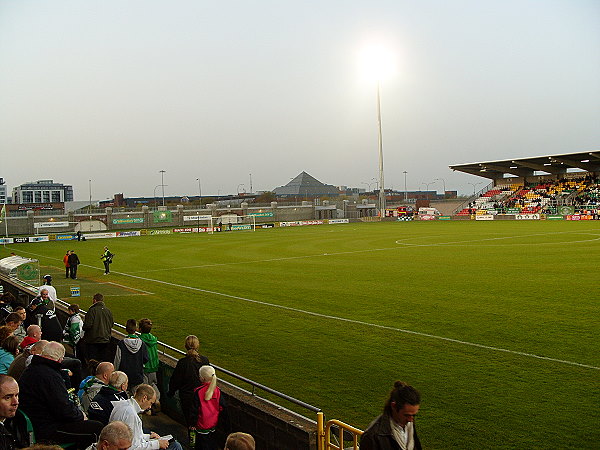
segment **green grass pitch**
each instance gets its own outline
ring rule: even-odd
[[[338,418],[363,429],[380,411],[394,380],[401,379],[420,389],[423,399],[417,423],[425,448],[598,448],[600,416],[599,302],[600,298],[600,222],[539,222],[535,221],[469,222],[405,222],[332,225],[213,234],[176,235],[12,245],[0,250],[5,257],[10,251],[39,258],[44,270],[52,272],[60,296],[68,300],[71,283],[64,279],[62,257],[68,248],[75,248],[83,264],[79,269],[80,305],[88,309],[95,291],[103,292],[119,323],[131,318],[152,317],[156,336],[181,349],[186,334],[197,334],[212,362],[322,408],[328,418]],[[103,276],[100,254],[105,244],[116,254],[111,275]]]

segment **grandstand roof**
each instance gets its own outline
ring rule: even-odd
[[[567,172],[567,169],[579,169],[590,172],[600,172],[600,150],[583,152],[553,155],[495,161],[473,163],[449,166],[451,169],[491,179],[496,179],[503,178],[505,174],[521,177],[534,176],[536,171],[543,172],[550,174],[562,174]]]
[[[307,196],[330,195],[339,195],[339,190],[335,186],[322,183],[307,173],[303,171],[286,185],[275,188],[274,191],[277,196]]]

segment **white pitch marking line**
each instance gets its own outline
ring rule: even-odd
[[[600,370],[600,367],[580,363],[572,361],[564,360],[523,352],[517,351],[460,340],[416,331],[398,328],[351,319],[330,315],[323,314],[295,308],[242,297],[194,287],[182,285],[170,282],[143,277],[121,272],[115,272],[117,274],[143,280],[191,290],[243,301],[286,310],[317,317],[388,330],[430,338],[490,350],[533,358],[596,370]]]
[[[109,284],[124,288],[130,290],[132,290],[144,293],[145,294],[154,295],[154,293],[136,288],[134,288],[116,283],[106,281],[108,282],[99,282],[102,284]]]

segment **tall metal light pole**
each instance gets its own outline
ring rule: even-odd
[[[377,84],[377,108],[378,130],[379,163],[379,201],[380,217],[384,218],[385,214],[385,200],[384,170],[383,159],[382,136],[381,108],[380,89],[380,82],[378,79]]]
[[[249,176],[250,180],[250,194],[254,193],[253,192],[252,179],[252,175],[250,172]]]
[[[404,183],[405,199],[405,203],[407,200],[407,171],[403,171],[404,177]]]
[[[425,184],[426,186],[427,192],[426,190],[427,200],[429,200],[429,186],[435,183],[433,182],[428,182],[430,183],[424,182],[422,182],[421,185]]]
[[[475,191],[475,187],[478,185],[484,183],[482,182],[478,182],[476,183],[470,182],[467,183],[473,186],[473,195],[474,197],[476,193]]]
[[[89,207],[88,211],[91,219],[91,215],[92,197],[92,181],[93,180],[89,179]]]
[[[200,178],[197,178],[196,181],[198,182],[199,198],[200,208],[202,205],[202,198],[201,183]]]
[[[162,195],[162,204],[163,208],[165,205],[165,201],[164,186],[165,188],[164,181],[164,173],[167,171],[163,170],[160,170],[161,176]]]

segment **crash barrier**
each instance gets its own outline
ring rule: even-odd
[[[324,425],[324,417],[323,413],[317,413],[317,419],[319,434],[319,450],[344,450],[348,449],[357,450],[359,449],[359,440],[363,433],[363,431],[357,428],[335,419],[329,420]],[[351,444],[351,448],[347,446]]]
[[[223,368],[212,364],[219,375],[219,385],[228,405],[231,430],[247,432],[254,435],[258,448],[266,450],[323,450],[326,440],[323,425],[323,414],[319,408],[292,397]],[[183,414],[178,397],[167,397],[169,381],[178,359],[185,356],[184,352],[163,342],[158,341],[160,364],[157,376],[159,389],[161,393],[161,408],[164,413],[183,424]],[[32,286],[27,286],[0,275],[4,291],[13,293],[21,304],[26,305],[35,297],[37,290]],[[125,336],[124,325],[115,323],[110,348],[112,355],[115,351],[117,342]],[[68,316],[66,309],[69,303],[59,299],[56,306],[56,313],[63,326]],[[286,402],[295,408],[315,414],[320,421],[311,419],[280,404]],[[226,437],[226,430],[217,429],[218,438],[224,442]],[[273,398],[272,400],[259,396],[258,393]],[[87,311],[81,310],[83,315]]]

